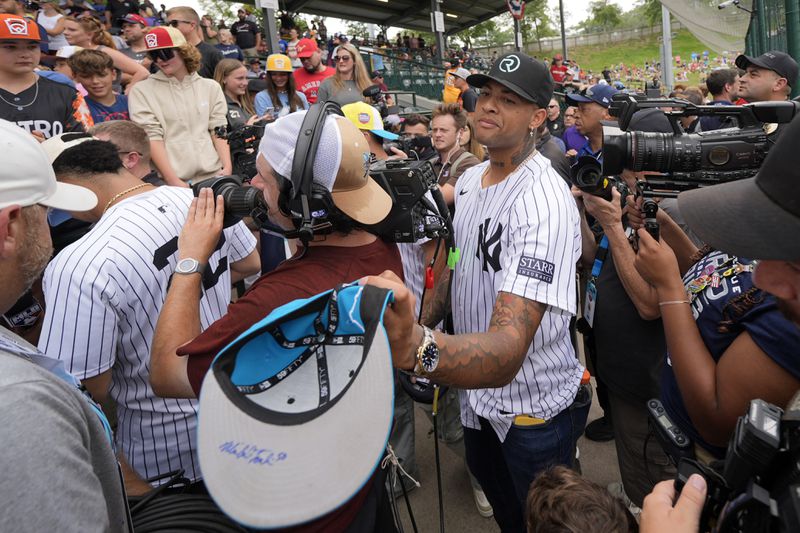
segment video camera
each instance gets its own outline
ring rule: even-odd
[[[375,84],[370,86],[363,90],[362,95],[371,100],[371,105],[378,110],[382,119],[385,119],[389,114],[389,108],[385,96],[381,90],[379,85]]]
[[[420,150],[433,149],[432,140],[430,136],[409,136],[403,137],[396,141],[391,141],[383,143],[383,147],[385,152],[390,155],[395,155],[391,148],[395,148],[409,155],[413,152],[419,149]]]
[[[369,230],[390,242],[415,242],[423,238],[453,238],[449,211],[438,187],[436,175],[429,161],[398,160],[394,161],[376,161],[370,168],[370,176],[391,196],[393,207],[386,219],[374,226]],[[252,186],[245,186],[240,176],[218,176],[191,185],[196,197],[202,188],[210,187],[215,197],[221,195],[225,205],[224,227],[229,227],[245,217],[251,217],[256,225],[261,227],[268,223],[268,208],[260,191]]]
[[[765,532],[784,533],[800,531],[800,393],[798,391],[785,410],[759,399],[752,400],[747,414],[739,418],[734,434],[729,442],[725,459],[707,465],[694,459],[693,448],[689,439],[675,427],[662,410],[658,413],[659,402],[655,399],[648,402],[656,432],[666,452],[678,467],[675,484],[678,493],[683,487],[691,474],[698,473],[705,478],[708,488],[706,501],[700,520],[700,531],[713,531],[721,533],[754,533]]]
[[[606,177],[618,175],[625,169],[636,171],[653,171],[661,174],[648,175],[646,182],[640,182],[641,194],[646,197],[676,197],[681,191],[752,177],[763,162],[773,142],[768,138],[778,123],[790,122],[799,112],[800,103],[792,101],[774,102],[758,102],[741,106],[727,105],[696,105],[681,99],[648,99],[642,96],[621,93],[614,96],[608,112],[618,119],[619,128],[604,127],[602,166],[595,158],[582,156],[573,167],[572,182],[585,193],[609,197],[612,182]],[[628,131],[631,119],[636,111],[650,108],[662,108],[674,129],[672,133]],[[707,116],[730,117],[738,123],[738,127],[688,134],[682,130],[678,119],[686,116]]]
[[[215,135],[219,138],[227,140],[230,150],[234,174],[241,177],[243,181],[248,182],[257,174],[256,161],[259,143],[263,134],[266,123],[263,121],[254,125],[247,125],[232,129],[228,126],[222,126],[215,128]]]

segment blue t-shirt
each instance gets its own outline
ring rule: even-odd
[[[236,59],[240,61],[244,61],[244,57],[241,48],[234,44],[216,44],[216,48],[220,50],[225,59]]]
[[[106,106],[98,102],[94,101],[91,97],[87,96],[85,100],[88,106],[95,124],[107,121],[118,120],[130,120],[127,95],[116,95],[116,102],[111,106]]]
[[[273,103],[269,94],[265,89],[255,95],[254,103],[256,114],[260,116],[264,115],[267,109],[272,107],[275,118],[289,114],[289,108],[288,93],[284,92],[278,94],[280,102],[277,106]],[[309,104],[304,93],[296,91],[297,96],[299,97],[302,103],[302,109],[306,110],[309,108]]]
[[[730,260],[730,265],[718,271],[720,275],[718,287],[708,286],[698,294],[690,306],[702,339],[716,363],[741,332],[747,332],[753,340],[772,360],[795,378],[800,380],[800,355],[796,352],[800,343],[800,330],[780,313],[775,296],[762,291],[756,294],[757,303],[739,317],[729,305],[727,316],[723,318],[723,311],[729,301],[753,287],[752,273],[743,272],[727,277],[721,276],[730,266],[735,267],[737,263],[750,264],[750,260],[738,259],[723,252],[715,251],[704,257],[689,269],[683,279],[688,291],[689,283]],[[661,378],[661,400],[667,412],[674,422],[693,440],[718,458],[724,457],[727,449],[714,446],[704,441],[693,425],[683,401],[668,355]],[[719,331],[720,321],[731,319],[735,322],[725,333]]]

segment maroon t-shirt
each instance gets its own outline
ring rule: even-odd
[[[192,341],[176,350],[179,355],[189,356],[187,370],[192,388],[199,397],[203,379],[217,353],[238,337],[243,332],[270,313],[274,309],[293,300],[307,298],[333,288],[340,284],[354,281],[369,275],[378,275],[389,269],[402,278],[403,270],[399,252],[395,243],[387,243],[379,239],[368,245],[357,247],[311,246],[303,259],[291,259],[283,262],[273,271],[259,278],[242,298],[229,306],[228,312]],[[377,478],[377,471],[357,494],[341,507],[313,522],[280,531],[289,532],[320,533],[334,531],[344,531],[353,521],[361,509]]]

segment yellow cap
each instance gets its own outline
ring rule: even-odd
[[[293,72],[291,60],[287,55],[281,54],[270,54],[267,59],[266,68],[267,72]]]
[[[368,130],[381,137],[388,140],[397,140],[399,136],[384,129],[381,116],[377,109],[370,105],[364,102],[356,102],[342,106],[342,111],[347,118],[357,127],[362,130]]]

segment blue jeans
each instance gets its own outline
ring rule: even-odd
[[[494,511],[494,517],[503,533],[522,533],[526,531],[524,512],[529,486],[538,474],[549,466],[558,465],[572,466],[575,455],[575,444],[588,416],[590,401],[569,407],[545,423],[537,426],[512,426],[502,443],[487,420],[480,418],[481,430],[465,428],[464,437],[468,467],[480,483]]]

